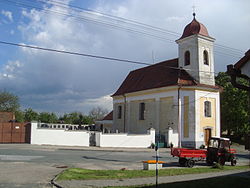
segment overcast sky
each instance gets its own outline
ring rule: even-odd
[[[215,72],[226,71],[226,64],[235,64],[249,48],[250,40],[250,19],[250,0],[212,0],[208,1],[202,0],[120,0],[71,0],[60,1],[69,6],[54,4],[50,1],[36,0],[11,0],[9,1],[0,1],[0,41],[31,45],[48,48],[110,57],[150,63],[157,62],[178,57],[177,45],[174,41],[180,37],[185,26],[192,21],[192,6],[195,5],[196,19],[207,27],[210,36],[216,39],[215,44]],[[39,112],[46,111],[61,114],[76,111],[87,113],[94,107],[100,106],[112,110],[112,100],[110,96],[115,92],[130,71],[142,67],[142,65],[77,56],[43,51],[0,44],[0,90],[12,92],[20,98],[22,109],[31,108]],[[154,26],[150,29],[117,17],[119,17]],[[86,9],[81,11],[72,9],[72,5]],[[96,12],[86,11],[87,8]],[[108,14],[113,16],[104,16]]]

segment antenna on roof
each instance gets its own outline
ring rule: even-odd
[[[153,49],[152,52],[152,64],[155,64],[155,57]]]

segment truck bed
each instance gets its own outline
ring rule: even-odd
[[[181,158],[206,158],[207,150],[199,149],[194,149],[178,148],[172,148],[171,151],[171,155],[174,156]]]

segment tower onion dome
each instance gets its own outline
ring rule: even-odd
[[[208,37],[210,37],[206,28],[203,24],[198,22],[195,18],[195,12],[193,15],[194,17],[191,23],[190,23],[186,26],[182,35],[180,39],[182,39],[189,36],[193,35],[198,34]]]

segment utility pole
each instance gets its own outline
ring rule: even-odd
[[[182,132],[181,125],[181,98],[180,94],[181,86],[180,79],[182,67],[180,67],[178,74],[178,147],[181,148],[181,135],[182,137],[181,132]]]
[[[158,188],[158,162],[159,154],[158,150],[159,144],[159,128],[158,131],[157,140],[155,148],[156,154],[156,188]]]

